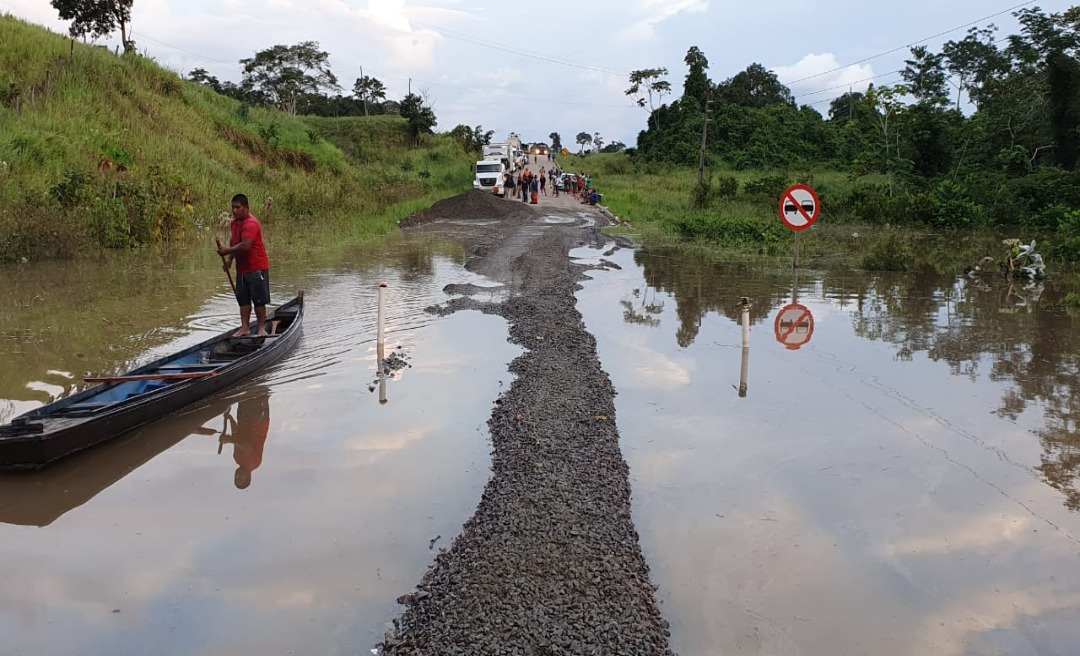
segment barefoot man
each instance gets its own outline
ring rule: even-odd
[[[232,198],[232,214],[230,247],[218,247],[218,254],[224,258],[223,268],[228,273],[234,260],[237,266],[236,297],[239,305],[242,325],[236,336],[249,335],[252,304],[258,321],[258,336],[266,336],[266,306],[270,301],[269,276],[269,262],[258,219],[250,213],[248,198],[243,194],[238,194]]]

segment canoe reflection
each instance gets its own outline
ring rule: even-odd
[[[187,412],[155,422],[117,440],[108,441],[43,470],[0,474],[0,523],[44,527],[51,524],[68,512],[83,505],[154,458],[191,436],[214,436],[221,432],[212,426],[223,420],[231,432],[225,442],[234,443],[234,458],[238,464],[235,484],[250,483],[250,473],[260,465],[268,426],[270,389],[263,385],[255,385],[238,390],[224,397],[208,399],[203,406],[193,408]],[[229,419],[235,405],[237,414],[230,427]]]

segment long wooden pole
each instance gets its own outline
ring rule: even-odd
[[[178,380],[195,379],[216,376],[218,373],[211,371],[205,372],[198,372],[167,374],[155,374],[103,377],[84,377],[84,382],[97,384],[102,383],[129,382],[163,380]]]
[[[232,290],[235,295],[236,292],[236,287],[232,277],[231,268],[226,268],[225,271],[227,275]],[[221,255],[223,265],[227,265],[226,256]],[[216,239],[216,243],[219,249],[222,247],[220,239]]]

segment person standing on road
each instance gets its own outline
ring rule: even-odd
[[[542,195],[547,196],[546,185],[546,177],[542,171],[539,180],[539,185],[540,191]]]
[[[226,273],[230,272],[234,260],[236,264],[235,296],[240,307],[241,326],[236,336],[250,335],[250,318],[253,304],[258,324],[258,335],[266,337],[266,305],[270,303],[269,270],[269,261],[261,230],[261,222],[250,212],[248,198],[243,194],[236,194],[232,200],[232,215],[230,247],[219,246],[217,252],[223,259],[223,268]]]

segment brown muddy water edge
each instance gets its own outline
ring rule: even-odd
[[[571,263],[568,250],[583,245],[602,246],[609,240],[598,229],[607,222],[595,209],[567,203],[542,205],[538,209],[475,192],[443,202],[402,224],[407,231],[439,235],[463,242],[472,255],[466,267],[504,284],[501,303],[462,296],[430,311],[443,314],[472,309],[505,317],[510,325],[510,341],[526,349],[509,367],[517,379],[496,402],[489,424],[493,448],[492,474],[476,512],[449,548],[440,552],[415,591],[398,599],[407,607],[381,645],[385,654],[613,654],[670,654],[668,623],[662,618],[632,520],[628,468],[619,447],[613,385],[599,362],[595,338],[586,331],[574,295],[587,267]],[[469,289],[447,289],[451,293],[468,293]]]

